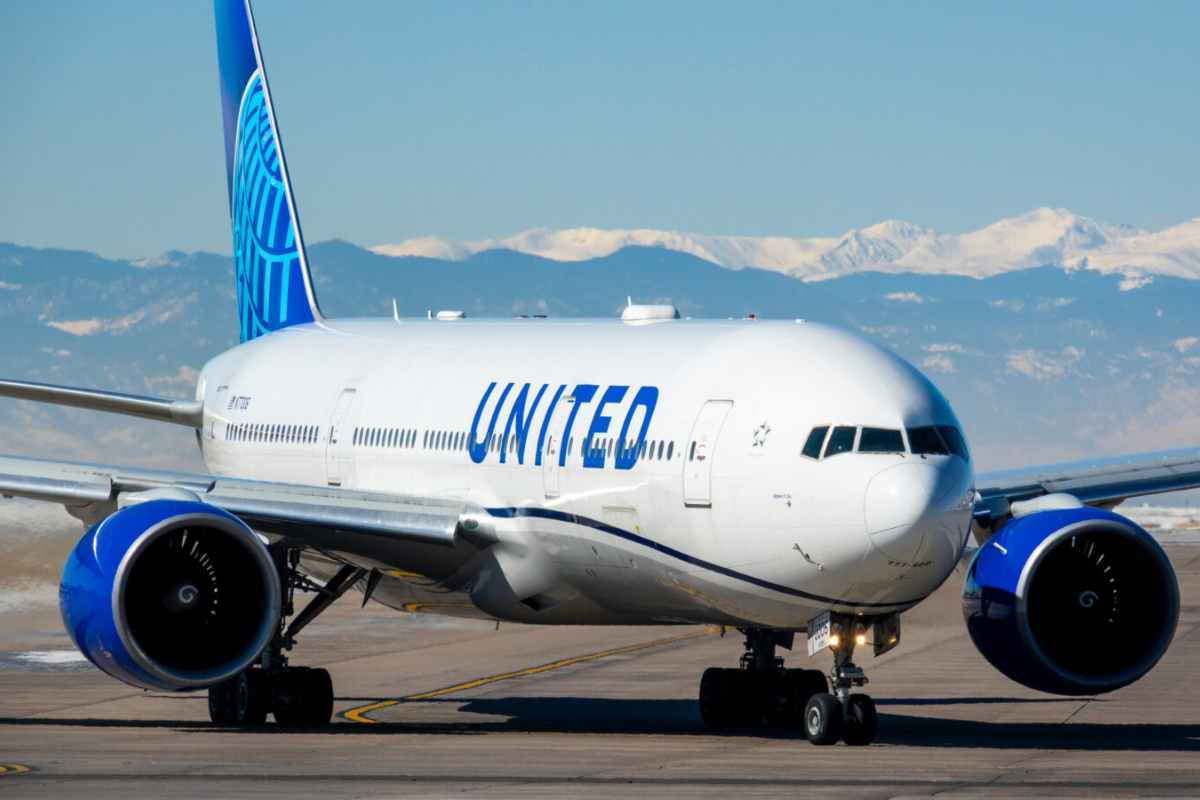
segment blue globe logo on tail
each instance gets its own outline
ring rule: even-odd
[[[245,342],[268,332],[302,322],[314,321],[305,287],[303,269],[274,134],[264,96],[261,77],[257,72],[251,80],[242,101],[238,124],[232,188],[234,253],[241,340]]]
[[[225,133],[227,174],[233,237],[240,338],[243,343],[285,327],[322,319],[315,300],[286,167],[248,0],[214,0]]]

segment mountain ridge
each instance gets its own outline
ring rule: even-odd
[[[418,256],[446,261],[463,261],[488,250],[510,250],[556,261],[573,262],[605,257],[628,247],[650,247],[686,253],[730,270],[754,268],[781,273],[810,283],[865,272],[959,275],[980,278],[1045,266],[1121,275],[1126,289],[1141,287],[1160,275],[1200,281],[1200,219],[1190,220],[1157,232],[1149,232],[1127,225],[1103,222],[1059,208],[1043,207],[1019,216],[998,221],[979,230],[955,235],[897,220],[888,220],[834,237],[807,238],[728,236],[645,229],[607,230],[585,227],[561,230],[535,228],[507,238],[466,242],[433,235],[367,248],[379,255],[398,257]]]

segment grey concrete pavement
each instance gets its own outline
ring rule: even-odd
[[[1168,547],[1180,576],[1184,609],[1175,644],[1160,665],[1142,682],[1096,698],[1056,698],[1024,689],[999,675],[974,651],[960,619],[956,578],[904,619],[902,645],[879,659],[862,659],[880,714],[879,742],[868,748],[813,748],[795,732],[704,728],[694,702],[700,674],[707,665],[734,665],[742,647],[736,630],[723,637],[694,628],[544,628],[395,615],[377,607],[360,610],[349,597],[310,627],[292,656],[295,663],[327,667],[333,675],[339,713],[470,683],[469,688],[385,706],[340,719],[323,731],[233,730],[210,726],[204,695],[171,695],[133,690],[93,670],[50,665],[26,666],[10,657],[0,671],[0,764],[16,767],[0,774],[0,795],[118,797],[146,794],[166,796],[381,796],[588,797],[620,791],[632,796],[778,795],[805,792],[848,797],[931,796],[1200,795],[1200,639],[1200,546]],[[802,652],[789,658],[789,665],[829,667],[828,653],[809,660]]]

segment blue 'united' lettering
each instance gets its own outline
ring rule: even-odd
[[[472,420],[468,450],[473,463],[482,464],[495,450],[502,465],[514,454],[518,464],[524,464],[535,417],[551,384],[522,383],[510,403],[509,398],[518,383],[507,382],[491,409],[485,431],[480,427],[499,382],[491,382],[483,393]],[[599,444],[614,427],[614,409],[625,401],[631,387],[624,385],[611,385],[603,388],[594,384],[578,384],[568,394],[575,399],[561,431],[550,430],[558,404],[569,388],[567,384],[557,386],[541,417],[533,463],[540,467],[548,436],[557,434],[562,442],[558,453],[559,466],[565,466],[576,420],[584,406],[590,406],[587,434],[579,442],[583,468],[597,469],[605,467],[610,448]],[[630,469],[638,462],[660,394],[656,386],[642,386],[636,390],[621,423],[619,438],[613,442],[611,465],[620,470]],[[494,439],[501,416],[507,410],[506,421],[498,441]],[[630,438],[631,431],[636,431],[636,438]],[[599,402],[591,405],[599,393]]]

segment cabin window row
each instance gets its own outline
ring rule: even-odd
[[[257,423],[250,424],[230,423],[225,428],[225,440],[234,441],[297,444],[316,443],[319,439],[319,426]]]
[[[611,438],[600,438],[590,439],[584,438],[581,452],[584,456],[613,458],[615,454],[626,459],[633,458],[640,460],[668,460],[673,456],[674,444],[663,440],[644,440],[640,443],[636,440],[628,440],[623,443]],[[573,436],[567,445],[567,456],[571,455],[573,448]]]
[[[850,426],[815,426],[810,433],[801,451],[801,455],[817,460],[848,452],[871,453],[912,453],[916,455],[954,455],[969,461],[969,454],[965,440],[960,431],[951,426],[930,426],[911,428],[905,430]],[[907,448],[905,444],[905,434],[908,441]]]
[[[464,432],[433,430],[420,431],[415,429],[360,427],[353,430],[352,441],[353,445],[363,447],[372,447],[452,451],[467,451],[469,444],[469,434]],[[488,452],[499,452],[502,448],[514,453],[521,444],[519,437],[498,434],[493,434],[487,446]]]
[[[454,451],[468,451],[471,436],[465,432],[389,428],[359,427],[353,430],[352,440],[353,446],[371,448],[391,448]],[[635,457],[640,460],[671,460],[674,450],[674,443],[663,440],[629,440],[623,444],[625,458]],[[520,436],[495,433],[486,441],[486,452],[515,454],[525,446],[525,440]],[[605,454],[610,458],[621,451],[622,445],[619,441],[610,438],[582,439],[582,456],[590,452],[593,458]],[[573,455],[574,437],[570,437],[567,444],[567,456]],[[545,445],[548,451],[551,442],[547,441]]]

